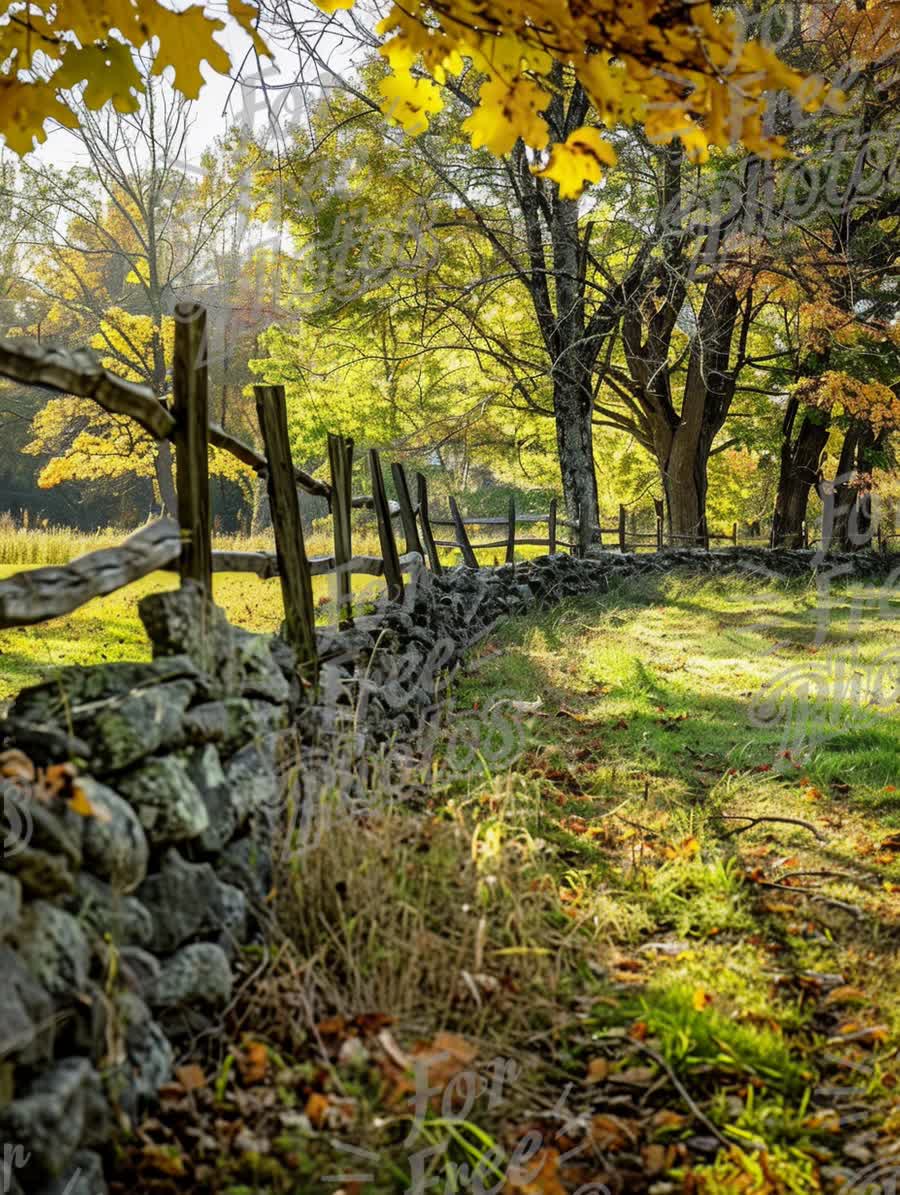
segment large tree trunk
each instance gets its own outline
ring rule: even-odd
[[[784,418],[780,470],[772,530],[772,546],[795,548],[803,546],[803,530],[811,489],[818,482],[820,462],[828,440],[829,428],[827,420],[813,421],[808,416],[803,419],[796,441],[791,438],[799,406],[798,401],[791,397]]]
[[[583,387],[573,380],[556,380],[554,387],[554,411],[563,495],[568,518],[578,526],[577,543],[582,554],[593,543],[599,541],[599,504],[592,443],[592,410],[590,402],[585,404]]]
[[[156,455],[155,466],[155,477],[163,515],[176,518],[178,513],[176,488],[175,484],[172,457],[171,445],[169,441],[160,441]]]
[[[868,424],[854,422],[847,430],[839,459],[837,476],[829,488],[825,503],[822,539],[823,547],[843,551],[856,551],[870,546],[872,531],[872,510],[871,493],[868,486],[860,483],[860,475],[870,472],[874,456],[882,449],[887,436],[886,431],[877,436]]]
[[[661,463],[661,474],[666,503],[668,532],[672,545],[676,547],[709,547],[706,514],[708,449],[702,446],[705,436],[699,440],[683,433],[683,427],[677,430],[673,438],[671,451],[666,461]]]

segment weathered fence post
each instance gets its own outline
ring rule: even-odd
[[[371,475],[373,502],[378,528],[384,566],[384,572],[389,598],[394,601],[402,601],[404,588],[397,547],[384,482],[379,453],[376,449],[369,449],[369,466]]]
[[[805,519],[802,523],[801,532],[801,538],[802,546],[805,550],[809,548],[809,533],[807,521]]]
[[[352,558],[352,528],[351,524],[353,440],[342,436],[328,434],[328,452],[332,487],[331,500],[334,552],[336,571],[336,588],[338,625],[343,627],[352,625],[352,580],[348,567]]]
[[[551,499],[548,519],[549,529],[548,535],[549,543],[548,547],[550,555],[555,555],[557,546],[557,499]]]
[[[664,547],[664,507],[663,500],[659,499],[653,499],[656,516],[656,551],[662,551]]]
[[[738,545],[738,524],[736,521],[733,523],[732,534],[732,542],[735,547]]]
[[[208,384],[206,360],[206,313],[203,307],[193,303],[178,303],[175,309],[175,344],[173,370],[173,406],[177,485],[177,507],[182,539],[180,570],[182,580],[198,582],[209,599],[212,594],[212,560],[208,452]]]
[[[478,561],[466,531],[464,523],[455,499],[451,495],[449,502],[451,513],[455,528],[457,543],[461,551],[464,563],[467,567],[478,568]]]
[[[427,488],[427,480],[420,472],[417,476],[417,493],[419,518],[431,568],[435,575],[441,575],[443,571],[430,522]]]
[[[625,553],[627,549],[626,520],[626,509],[624,505],[620,503],[619,510],[618,532],[620,552]]]
[[[254,387],[258,419],[266,452],[268,489],[285,613],[285,634],[297,657],[298,672],[304,682],[313,686],[319,677],[311,573],[306,553],[294,470],[290,447],[284,387],[258,385]]]
[[[407,553],[416,553],[424,557],[424,552],[416,524],[415,514],[412,504],[406,473],[401,463],[393,462],[391,467],[404,534]]]
[[[516,516],[516,510],[515,497],[511,496],[509,500],[508,521],[508,530],[506,556],[506,563],[514,564],[515,560]]]

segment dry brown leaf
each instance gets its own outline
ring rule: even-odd
[[[305,1108],[305,1113],[312,1125],[317,1128],[323,1128],[329,1111],[330,1102],[327,1096],[320,1093],[314,1092],[308,1098]]]
[[[246,1088],[263,1082],[268,1071],[269,1060],[266,1046],[259,1042],[249,1040],[244,1043],[242,1050],[235,1055],[242,1083]]]
[[[207,1085],[207,1081],[203,1071],[197,1064],[189,1064],[176,1069],[175,1076],[178,1082],[185,1091],[189,1092],[203,1088]]]
[[[588,1084],[596,1084],[604,1081],[610,1073],[610,1063],[604,1058],[596,1058],[591,1060],[588,1066],[585,1082]]]
[[[636,1143],[637,1137],[634,1126],[636,1122],[611,1115],[599,1114],[592,1118],[589,1134],[590,1142],[600,1150],[607,1150],[611,1152],[616,1152]]]
[[[850,1003],[867,1003],[869,999],[867,995],[862,989],[849,985],[842,985],[829,992],[822,1002],[825,1006]]]
[[[552,1148],[544,1148],[520,1168],[514,1166],[510,1168],[504,1190],[507,1195],[568,1195],[558,1176],[559,1166],[559,1152]]]

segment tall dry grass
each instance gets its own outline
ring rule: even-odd
[[[34,526],[17,520],[7,511],[0,514],[0,566],[27,568],[66,564],[86,553],[117,546],[137,528],[106,527],[88,533],[69,527],[45,524]],[[271,531],[256,535],[214,535],[214,547],[221,550],[242,551],[274,551],[274,537]],[[306,537],[306,546],[309,556],[323,556],[332,554],[333,544],[330,530],[320,522]],[[365,527],[354,530],[354,550],[359,554],[381,555],[375,528]]]

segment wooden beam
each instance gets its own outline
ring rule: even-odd
[[[101,406],[112,413],[132,418],[157,439],[167,439],[174,429],[174,419],[149,388],[122,379],[104,368],[94,354],[86,349],[73,351],[43,346],[35,342],[19,344],[4,338],[0,343],[0,374],[16,381],[94,400]]]
[[[551,499],[548,521],[549,527],[548,547],[550,555],[555,555],[556,551],[557,525],[557,499]]]
[[[429,508],[426,477],[418,472],[417,481],[418,514],[430,566],[435,575],[441,575],[443,570],[433,533],[431,520],[429,514]]]
[[[314,688],[318,678],[318,661],[315,634],[315,621],[310,568],[306,553],[289,437],[285,394],[283,386],[254,386],[259,423],[266,450],[267,482],[285,613],[285,634],[296,655],[299,675],[304,682]]]
[[[208,598],[212,598],[211,530],[209,484],[208,398],[206,315],[205,309],[195,303],[178,303],[175,308],[175,339],[173,377],[173,406],[178,514],[182,537],[181,572],[182,582],[190,581],[199,584]]]
[[[211,444],[229,453],[255,471],[259,475],[264,476],[266,472],[266,459],[242,441],[226,432],[217,424],[212,423],[209,428],[209,440]],[[326,482],[316,479],[294,465],[293,469],[297,484],[304,492],[330,500],[331,488]]]
[[[0,628],[31,625],[70,613],[93,599],[113,592],[155,571],[174,566],[180,558],[181,542],[178,525],[173,519],[163,519],[150,524],[129,537],[118,547],[102,549],[85,555],[67,565],[41,568],[19,573],[0,583]]]
[[[620,504],[619,509],[618,535],[619,541],[620,552],[625,553],[627,549],[627,536],[626,513],[626,509],[624,505]]]
[[[385,488],[379,453],[376,449],[370,449],[368,456],[373,492],[374,507],[378,528],[389,598],[398,602],[402,600],[404,587],[398,552]]]
[[[398,462],[393,462],[391,468],[404,534],[406,553],[416,553],[424,557],[425,551],[420,540],[406,474],[402,464]]]
[[[355,445],[351,438],[328,434],[328,452],[331,475],[331,510],[332,514],[334,551],[337,570],[337,589],[338,623],[342,626],[352,626],[352,582],[346,567],[352,558],[352,526],[351,522],[352,480],[352,465]]]
[[[467,567],[478,568],[478,562],[473,550],[455,499],[451,495],[449,502],[451,513],[456,531],[456,543],[462,553],[464,563]]]
[[[516,533],[516,507],[514,494],[509,498],[506,556],[506,563],[511,564],[515,562]]]

